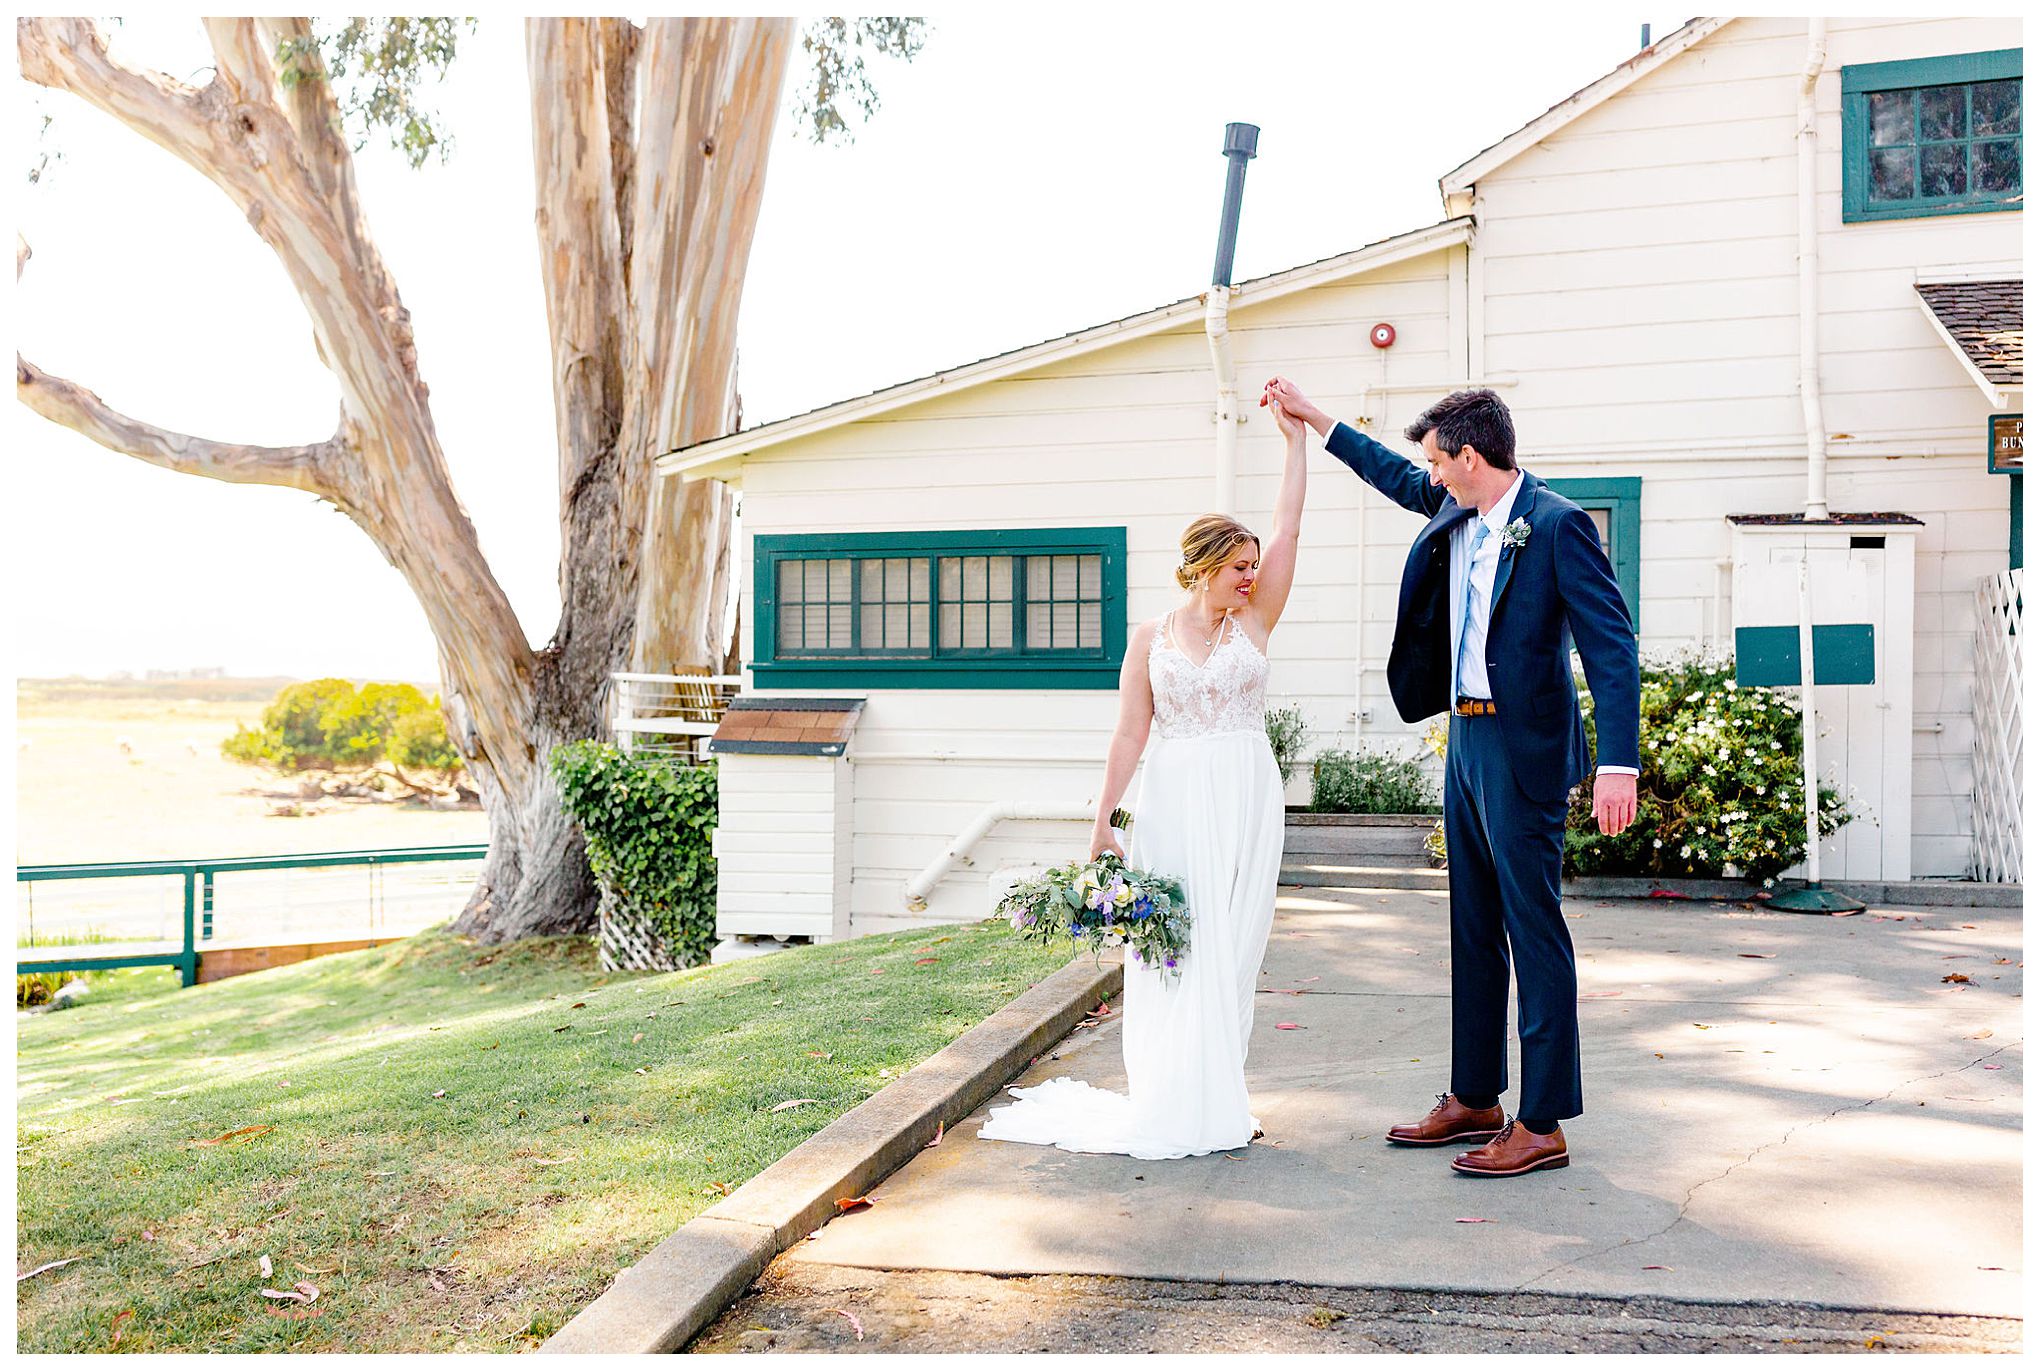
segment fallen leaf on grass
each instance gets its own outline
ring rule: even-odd
[[[838,1308],[826,1311],[839,1314],[849,1320],[855,1332],[858,1341],[863,1341],[864,1334],[861,1324],[855,1316],[846,1310]]]
[[[309,1282],[295,1282],[292,1289],[288,1291],[264,1288],[259,1292],[263,1297],[294,1301],[309,1305],[317,1300],[320,1290]]]
[[[1462,1217],[1455,1218],[1454,1222],[1464,1224],[1475,1224],[1492,1223],[1497,1222],[1493,1219],[1484,1217]]]
[[[937,964],[940,958],[930,956],[916,959],[915,965]]]
[[[335,1274],[341,1269],[337,1266],[323,1268],[310,1266],[293,1260],[292,1265],[302,1272],[315,1275],[330,1275]]]
[[[776,1113],[795,1108],[805,1104],[822,1102],[817,1099],[809,1098],[797,1098],[783,1101],[771,1107],[770,1112]]]
[[[642,1031],[634,1033],[632,1039],[633,1044],[642,1041],[645,1035]]]
[[[273,1278],[274,1271],[271,1257],[266,1252],[260,1256],[259,1261],[260,1274],[265,1280]]]
[[[571,1025],[564,1024],[556,1027],[551,1031],[556,1033],[570,1031]]]
[[[446,1097],[447,1092],[443,1089],[437,1090],[432,1093],[432,1098],[437,1099]]]
[[[575,1009],[586,1007],[586,1002],[576,1002],[569,1007]]]
[[[1279,1030],[1296,1030],[1301,1028],[1301,1025],[1291,1022],[1281,1022],[1273,1026]]]
[[[443,1293],[449,1289],[436,1273],[428,1271],[428,1283],[433,1290]]]
[[[117,1346],[120,1342],[123,1335],[123,1326],[126,1322],[134,1317],[134,1312],[131,1308],[120,1312],[115,1316],[111,1326],[112,1334],[111,1345]]]
[[[846,1213],[873,1206],[874,1202],[869,1196],[838,1198],[835,1203],[840,1213]]]
[[[711,1182],[703,1187],[703,1193],[707,1194],[711,1193],[721,1196],[727,1196],[730,1192],[731,1187],[726,1183],[720,1182]]]
[[[834,1057],[832,1052],[815,1051],[811,1051],[804,1054],[810,1058],[815,1058],[825,1060],[830,1060]]]
[[[63,1267],[84,1259],[80,1257],[73,1257],[51,1262],[27,1272],[17,1274],[17,1284],[21,1282],[43,1273]]]
[[[1941,978],[1942,983],[1971,984],[1970,978],[1961,973],[1949,973]]]
[[[213,1146],[226,1144],[239,1138],[257,1136],[273,1130],[273,1125],[251,1125],[232,1130],[217,1137],[205,1140],[191,1140],[194,1146]]]

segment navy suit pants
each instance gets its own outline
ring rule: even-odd
[[[1566,798],[1533,799],[1516,783],[1495,716],[1454,716],[1450,720],[1443,804],[1449,866],[1453,1043],[1450,1090],[1458,1096],[1500,1096],[1508,1087],[1507,1002],[1512,958],[1518,987],[1518,1022],[1522,1083],[1516,1114],[1531,1119],[1576,1117],[1582,1110],[1575,960],[1559,899]]]

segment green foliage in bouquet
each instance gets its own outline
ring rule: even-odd
[[[710,836],[717,822],[717,774],[714,766],[682,767],[635,757],[612,744],[589,740],[560,746],[551,753],[550,765],[568,813],[579,823],[587,841],[589,864],[606,908],[642,915],[657,929],[671,956],[682,968],[705,964],[715,944],[716,865],[710,851]]]
[[[1180,962],[1188,953],[1191,925],[1186,895],[1180,881],[1133,868],[1110,852],[1091,860],[1073,862],[1016,882],[995,909],[1024,938],[1048,944],[1067,937],[1097,953],[1108,947],[1126,946],[1130,963],[1137,959],[1167,975],[1180,974]]]
[[[1637,821],[1620,835],[1601,835],[1592,815],[1592,781],[1581,784],[1573,796],[1565,839],[1565,867],[1568,875],[1739,876],[1768,884],[1806,855],[1800,710],[1797,701],[1768,689],[1735,686],[1733,659],[1692,652],[1643,664]],[[1831,834],[1854,816],[1830,786],[1819,791],[1819,831]],[[1591,702],[1581,689],[1590,744],[1596,728]]]

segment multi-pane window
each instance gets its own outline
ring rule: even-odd
[[[781,683],[995,685],[1048,672],[1048,684],[1112,685],[1124,638],[1124,529],[1060,529],[1056,530],[988,530],[932,533],[759,536],[754,544],[760,629],[753,666],[763,679]]]
[[[2022,203],[2022,85],[2019,49],[2009,51],[1847,67],[1843,69],[1844,217],[1850,221],[2015,208]]]

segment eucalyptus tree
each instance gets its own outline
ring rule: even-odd
[[[17,394],[32,410],[113,450],[183,473],[305,490],[347,514],[407,580],[437,641],[448,731],[483,796],[490,826],[489,859],[456,928],[490,941],[591,927],[596,903],[582,848],[545,764],[554,746],[595,733],[612,670],[721,667],[728,579],[729,494],[706,481],[653,500],[652,459],[734,426],[736,321],[776,123],[791,71],[803,72],[791,97],[804,132],[820,141],[847,132],[846,108],[868,115],[877,107],[865,53],[912,59],[924,40],[920,19],[655,18],[557,18],[526,21],[537,213],[557,427],[561,617],[548,644],[528,642],[450,480],[408,311],[376,245],[356,181],[354,155],[380,132],[417,165],[447,146],[418,89],[451,62],[472,20],[224,18],[203,21],[213,55],[212,77],[200,86],[122,60],[97,24],[77,17],[18,19],[18,66],[26,81],[83,99],[201,173],[229,198],[284,269],[340,395],[333,433],[294,447],[235,444],[169,430],[115,410],[85,386],[17,358]],[[656,555],[660,596],[645,595]],[[17,239],[18,276],[30,247]]]

